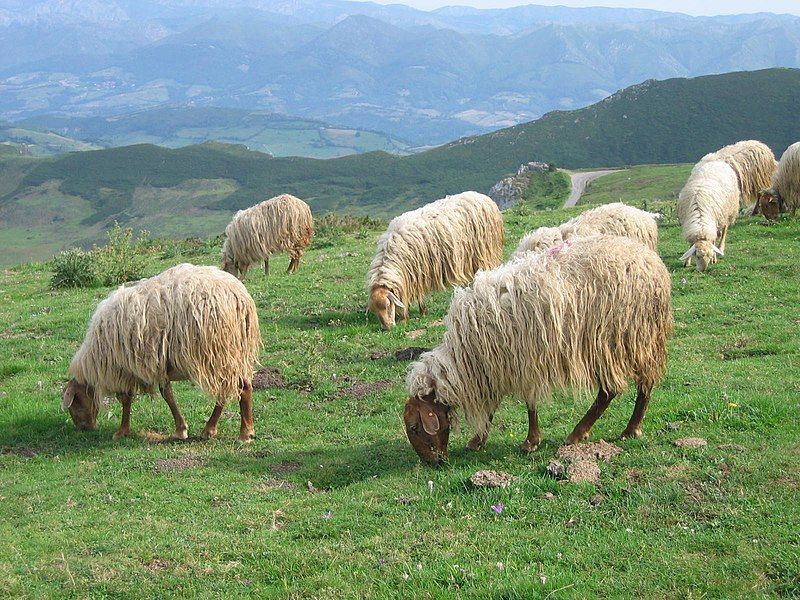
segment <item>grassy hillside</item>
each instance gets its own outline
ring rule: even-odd
[[[540,407],[544,443],[531,457],[517,451],[527,426],[524,406],[509,400],[497,414],[486,451],[474,454],[462,450],[470,431],[453,434],[451,464],[437,470],[421,466],[406,440],[400,422],[407,362],[395,360],[394,352],[412,346],[430,347],[440,342],[450,293],[436,293],[429,303],[430,315],[385,333],[365,313],[364,277],[380,230],[322,232],[296,275],[252,273],[246,284],[257,304],[265,342],[261,365],[277,370],[284,381],[254,394],[257,440],[245,447],[237,443],[238,414],[235,405],[223,414],[219,437],[212,442],[158,443],[149,432],[171,432],[172,420],[164,401],[142,397],[133,407],[133,438],[111,441],[121,413],[115,402],[102,411],[98,431],[79,434],[58,405],[66,370],[95,306],[110,290],[50,291],[48,267],[37,263],[0,272],[0,585],[11,597],[174,596],[523,598],[544,597],[793,597],[800,593],[800,505],[800,450],[796,429],[800,398],[800,220],[784,219],[772,226],[743,217],[730,232],[728,255],[704,275],[682,268],[676,258],[686,249],[675,220],[667,217],[660,230],[659,250],[672,272],[676,327],[666,379],[656,389],[642,440],[615,441],[633,409],[631,391],[614,402],[590,437],[617,442],[624,452],[601,467],[601,485],[558,483],[544,472],[559,445],[591,401],[561,395]],[[507,213],[507,255],[527,229],[561,222],[583,208],[536,213],[523,205]],[[182,261],[216,264],[218,247],[153,246],[149,274]],[[176,398],[195,436],[212,406],[192,385],[177,384]],[[521,478],[507,490],[475,490],[467,480],[478,469],[503,470]],[[677,449],[674,440],[691,436],[708,439],[707,448]],[[655,207],[672,192],[665,188],[646,200]],[[641,198],[638,189],[627,189],[623,200]]]
[[[578,204],[603,204],[622,201],[633,201],[638,204],[656,201],[669,201],[674,203],[677,199],[680,191],[686,182],[694,164],[678,164],[674,165],[647,165],[635,166],[616,173],[605,175],[591,182]]]
[[[113,147],[148,143],[171,148],[176,148],[212,140],[224,143],[243,144],[253,150],[279,156],[303,156],[315,158],[332,158],[377,150],[400,154],[408,152],[408,144],[383,133],[330,125],[321,121],[284,116],[263,111],[250,111],[224,108],[180,106],[154,109],[111,117],[92,117],[40,116],[27,119],[20,124],[53,131],[103,147]]]
[[[7,144],[18,148],[20,153],[28,154],[34,156],[45,156],[59,153],[99,149],[101,146],[74,139],[48,131],[30,127],[22,127],[11,124],[0,123],[0,144]]]
[[[553,113],[538,121],[474,138],[468,138],[406,158],[375,152],[329,160],[298,158],[274,158],[236,146],[211,143],[170,150],[146,144],[24,162],[0,159],[0,186],[7,190],[0,195],[0,241],[25,239],[58,241],[68,245],[97,239],[101,230],[117,220],[135,227],[145,220],[152,224],[155,235],[162,235],[161,222],[184,219],[186,233],[208,233],[232,212],[284,191],[306,199],[317,213],[334,210],[389,217],[442,196],[470,189],[484,192],[523,162],[541,160],[572,168],[632,164],[693,162],[707,152],[740,139],[757,138],[769,143],[778,154],[800,137],[800,122],[795,118],[796,98],[800,96],[800,70],[773,70],[646,83],[626,90],[596,105],[578,111]],[[73,225],[84,232],[71,230],[58,220],[25,220],[25,203],[51,204],[51,212],[58,214],[63,195],[88,208],[89,212]],[[187,199],[182,188],[202,180],[223,191]],[[154,199],[147,212],[134,208],[143,189]],[[9,211],[19,220],[9,220]],[[50,196],[50,188],[61,196]]]

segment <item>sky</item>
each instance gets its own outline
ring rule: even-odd
[[[635,8],[647,8],[671,12],[681,12],[694,15],[709,15],[766,12],[800,14],[800,0],[593,0],[448,0],[372,0],[382,4],[396,3],[408,5],[427,10],[449,5],[464,5],[482,8],[501,8],[529,4],[574,6],[572,7],[601,6]]]

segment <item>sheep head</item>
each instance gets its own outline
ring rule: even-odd
[[[372,288],[368,304],[368,310],[376,315],[385,329],[390,329],[396,325],[396,309],[406,310],[406,306],[402,302],[394,293],[385,286],[377,286]]]
[[[698,240],[680,259],[685,260],[693,256],[695,256],[696,268],[699,272],[703,272],[709,265],[717,262],[717,256],[724,256],[724,253],[714,244],[707,240]]]
[[[410,397],[406,405],[403,416],[407,435],[410,443],[422,461],[435,467],[448,458],[448,445],[450,429],[449,413],[452,408],[436,401],[435,392],[422,397]]]
[[[771,221],[777,219],[780,213],[785,212],[785,204],[779,192],[772,187],[761,192],[753,210],[752,215],[763,214],[767,220]]]
[[[94,400],[94,389],[87,385],[78,383],[73,377],[67,384],[62,395],[62,410],[68,410],[75,425],[78,430],[92,430],[96,428],[97,421],[98,407]]]

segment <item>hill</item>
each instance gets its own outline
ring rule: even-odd
[[[43,134],[58,139],[65,136],[90,143],[92,148],[113,147],[146,143],[173,148],[196,144],[211,140],[224,143],[243,144],[253,150],[277,156],[303,156],[315,158],[331,158],[372,151],[384,151],[396,154],[408,153],[409,144],[382,133],[336,126],[319,121],[275,114],[267,112],[211,107],[176,106],[105,117],[72,117],[46,114],[17,122],[17,127],[34,127],[38,130],[55,133]],[[80,150],[89,148],[71,148],[50,144],[44,147],[56,151]],[[0,128],[0,141],[5,131]]]
[[[706,153],[739,139],[761,138],[778,154],[800,137],[800,123],[796,118],[796,98],[800,96],[800,70],[775,69],[687,79],[647,82],[622,91],[586,109],[551,113],[540,120],[482,136],[467,138],[418,154],[402,157],[376,152],[334,159],[274,158],[236,146],[211,143],[171,150],[148,145],[75,153],[47,159],[0,159],[0,235],[5,245],[41,258],[61,246],[96,241],[113,221],[149,229],[156,235],[198,235],[219,231],[233,211],[284,191],[308,200],[316,214],[333,210],[388,217],[450,193],[471,189],[484,192],[519,165],[535,159],[570,168],[662,163],[692,163]]]
[[[600,465],[600,486],[555,481],[545,470],[560,444],[591,403],[589,395],[557,394],[539,404],[543,443],[529,456],[518,450],[528,428],[524,404],[508,398],[497,412],[485,451],[466,452],[469,428],[451,432],[451,463],[437,470],[421,466],[400,425],[408,362],[394,353],[441,343],[450,292],[431,295],[426,318],[413,309],[410,323],[387,332],[365,314],[364,280],[381,227],[321,231],[296,275],[284,275],[285,257],[276,258],[270,279],[254,268],[245,284],[256,301],[265,345],[259,357],[268,387],[253,392],[256,439],[249,445],[238,444],[238,407],[230,404],[222,414],[217,440],[201,441],[197,436],[214,403],[187,382],[175,383],[175,398],[189,425],[189,441],[158,443],[174,427],[169,409],[160,398],[141,397],[133,404],[130,438],[111,440],[122,412],[116,401],[102,408],[97,431],[77,432],[59,405],[69,361],[83,338],[92,310],[111,289],[49,290],[50,271],[42,263],[0,270],[0,519],[0,585],[8,597],[119,597],[404,598],[681,598],[794,598],[800,593],[798,554],[800,463],[797,429],[800,392],[800,219],[785,218],[770,227],[753,218],[741,218],[729,232],[727,256],[705,274],[681,267],[678,257],[686,248],[674,218],[668,215],[659,227],[659,251],[671,273],[675,322],[665,379],[656,386],[640,440],[617,440],[634,407],[632,389],[615,400],[594,428],[588,441],[616,443],[623,452]],[[220,244],[152,244],[147,253],[147,276],[180,262],[218,264]],[[555,225],[584,209],[535,212],[523,205],[506,213],[507,257],[524,231],[543,225]],[[476,489],[467,481],[477,470],[501,470],[519,478],[508,489]],[[678,448],[676,440],[703,437],[706,448]],[[636,187],[619,192],[626,201],[641,197]],[[670,195],[665,188],[646,200]]]
[[[14,2],[0,11],[0,118],[15,120],[45,114],[96,117],[173,105],[220,106],[279,113],[326,121],[343,127],[381,131],[421,147],[528,121],[555,109],[573,109],[591,104],[622,88],[650,78],[662,79],[775,67],[800,67],[800,17],[764,13],[734,17],[699,17],[652,11],[526,6],[507,9],[481,10],[452,7],[428,13],[400,5],[388,6],[336,0],[317,1],[163,2],[37,0],[33,2]]]

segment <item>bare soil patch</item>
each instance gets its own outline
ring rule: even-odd
[[[622,452],[622,448],[615,444],[600,440],[597,442],[583,443],[561,446],[557,452],[557,456],[562,459],[574,462],[581,460],[603,460],[608,463],[615,456]]]
[[[154,466],[154,470],[160,473],[171,472],[195,468],[202,466],[204,463],[203,459],[193,454],[189,454],[181,457],[161,459],[157,460]]]
[[[402,349],[395,352],[394,356],[397,361],[405,361],[416,360],[421,354],[425,352],[430,351],[430,348],[412,346],[407,348]]]
[[[506,488],[519,479],[519,478],[508,473],[489,470],[479,470],[470,477],[470,482],[476,487]]]
[[[292,473],[300,469],[302,465],[300,463],[289,461],[283,461],[274,465],[270,468],[270,472],[274,475],[284,475]]]
[[[600,477],[600,469],[596,461],[592,459],[581,459],[569,464],[567,471],[568,480],[572,483],[576,483],[587,482],[595,484],[599,483]]]
[[[273,388],[284,389],[288,388],[287,383],[279,370],[273,367],[264,367],[256,372],[253,377],[252,384],[254,390],[263,390]]]
[[[294,490],[297,486],[293,483],[285,480],[273,478],[266,478],[255,485],[255,489],[260,492],[268,492],[278,490]]]
[[[686,437],[688,438],[683,438],[673,441],[674,445],[680,448],[694,449],[703,447],[707,446],[708,442],[704,438],[694,437]]]

